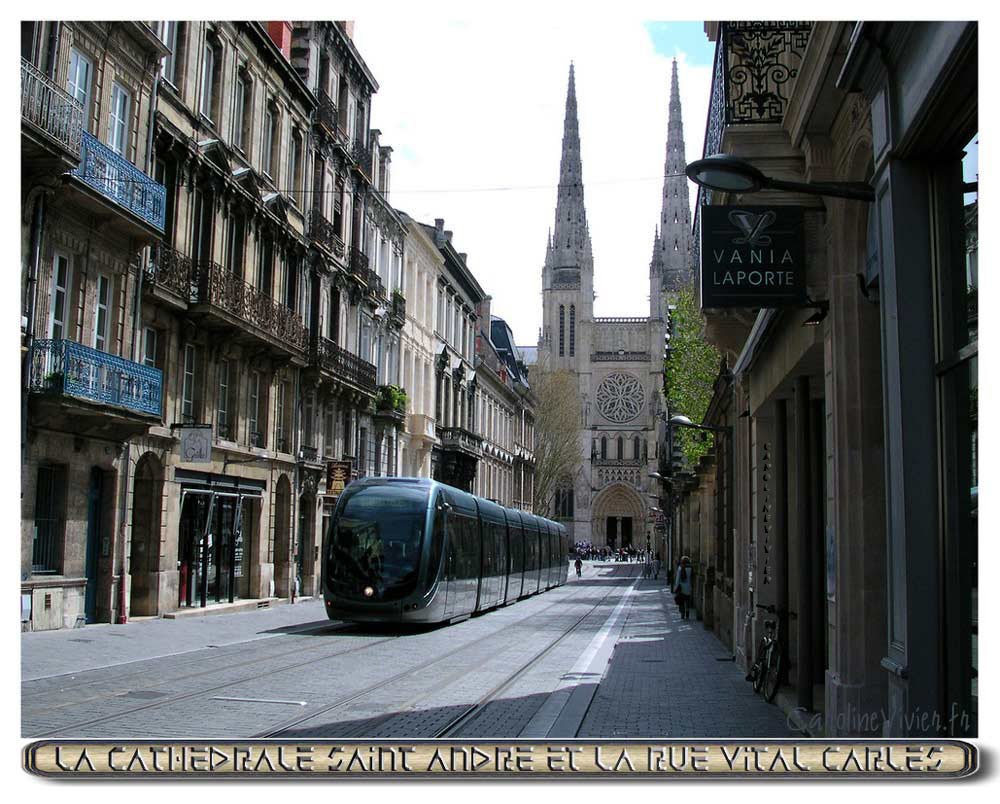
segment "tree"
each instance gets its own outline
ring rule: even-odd
[[[540,363],[531,374],[531,384],[538,401],[535,414],[535,479],[532,509],[536,514],[545,516],[550,514],[555,493],[566,476],[573,477],[580,460],[579,434],[582,416],[581,399],[575,376],[567,370],[547,370]]]
[[[702,422],[712,398],[714,384],[720,364],[720,353],[704,336],[704,320],[696,304],[693,286],[683,286],[677,293],[675,302],[670,312],[670,333],[669,350],[664,360],[664,389],[669,415],[685,415],[695,423]],[[708,434],[687,428],[673,428],[673,437],[680,442],[687,465],[694,466],[712,447],[712,437]]]

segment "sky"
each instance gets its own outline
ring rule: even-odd
[[[492,300],[492,313],[507,320],[519,345],[535,345],[541,323],[541,273],[548,231],[553,226],[569,65],[574,62],[586,205],[594,255],[595,315],[648,315],[648,269],[662,197],[671,61],[677,57],[687,160],[701,157],[714,50],[699,22],[672,23],[583,13],[570,18],[509,17],[469,19],[431,15],[389,19],[360,13],[355,18],[354,41],[380,86],[372,102],[372,126],[381,131],[381,144],[392,146],[390,204],[428,225],[443,217],[457,250],[468,253],[468,266]]]

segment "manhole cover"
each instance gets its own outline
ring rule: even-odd
[[[166,697],[169,693],[165,692],[148,690],[133,690],[120,697],[126,697],[142,699],[153,699],[162,697]]]

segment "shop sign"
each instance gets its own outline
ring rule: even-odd
[[[327,475],[326,486],[327,494],[338,496],[344,489],[351,479],[351,471],[352,467],[350,461],[327,461]]]
[[[752,308],[771,308],[806,303],[806,274],[803,217],[803,208],[796,206],[707,206],[700,209],[701,235],[700,249],[702,288],[702,307],[706,309],[735,307]]]
[[[211,448],[212,430],[211,425],[193,425],[179,428],[179,436],[181,461],[185,463],[211,463]]]

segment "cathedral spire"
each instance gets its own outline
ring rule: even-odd
[[[556,267],[571,266],[584,268],[590,254],[590,246],[584,199],[580,142],[574,66],[570,64],[564,123],[564,129],[553,241],[553,255]]]
[[[690,206],[687,179],[684,173],[686,164],[677,63],[675,58],[672,64],[671,84],[668,111],[668,124],[662,205],[659,226],[660,231],[659,242],[655,245],[652,263],[662,271],[662,291],[675,291],[682,285],[690,282],[692,275]]]

